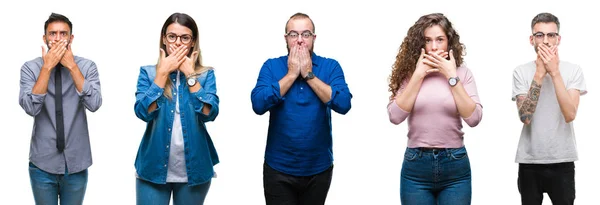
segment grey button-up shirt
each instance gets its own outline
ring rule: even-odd
[[[78,92],[71,75],[67,68],[62,68],[63,109],[65,137],[65,148],[63,153],[59,153],[56,146],[55,87],[55,69],[51,72],[48,84],[47,94],[32,94],[32,89],[38,79],[43,63],[43,59],[39,57],[25,63],[21,69],[19,103],[26,113],[34,117],[34,121],[29,158],[32,163],[44,171],[54,174],[64,174],[67,167],[70,174],[85,170],[92,164],[92,160],[86,114],[86,109],[95,112],[102,104],[99,76],[96,65],[93,61],[80,57],[74,56],[75,61],[85,79],[82,92]]]

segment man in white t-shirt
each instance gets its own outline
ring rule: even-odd
[[[584,77],[581,69],[578,65],[559,60],[558,46],[561,40],[559,33],[560,24],[557,17],[549,13],[540,13],[534,17],[531,24],[532,30],[530,41],[537,54],[536,60],[519,66],[514,70],[512,100],[516,100],[520,119],[524,123],[520,138],[516,157],[516,161],[519,165],[518,187],[523,205],[542,205],[543,193],[546,192],[554,205],[573,205],[575,197],[574,161],[578,160],[573,124],[578,108],[580,96],[587,93]]]

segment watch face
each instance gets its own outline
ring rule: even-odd
[[[450,85],[452,86],[456,85],[457,81],[455,78],[450,78],[449,81]]]
[[[190,78],[187,80],[187,84],[190,86],[194,86],[196,82],[196,79],[194,78]]]
[[[314,73],[310,72],[309,72],[306,77],[305,79],[310,79],[314,78]]]

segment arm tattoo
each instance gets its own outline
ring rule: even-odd
[[[539,84],[534,80],[533,80],[530,88],[526,96],[522,95],[518,96],[517,105],[519,109],[519,115],[522,122],[526,124],[529,124],[531,120],[533,113],[535,112],[539,97],[541,88],[541,84]]]

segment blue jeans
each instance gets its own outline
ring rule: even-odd
[[[86,189],[88,177],[87,169],[78,173],[62,174],[51,174],[40,169],[30,162],[29,165],[29,169],[30,181],[34,197],[35,203],[39,205],[57,205],[60,197],[60,205],[82,205]]]
[[[186,205],[184,204],[202,205],[208,192],[211,182],[211,180],[203,184],[192,186],[187,185],[187,183],[175,183],[157,184],[140,179],[136,179],[136,201],[138,205],[169,205],[172,192],[173,194],[173,205]]]
[[[401,184],[400,188],[401,204],[406,205],[467,205],[471,204],[471,173],[470,164],[465,147],[459,148],[449,148],[433,149],[407,148],[405,154],[401,172]]]

